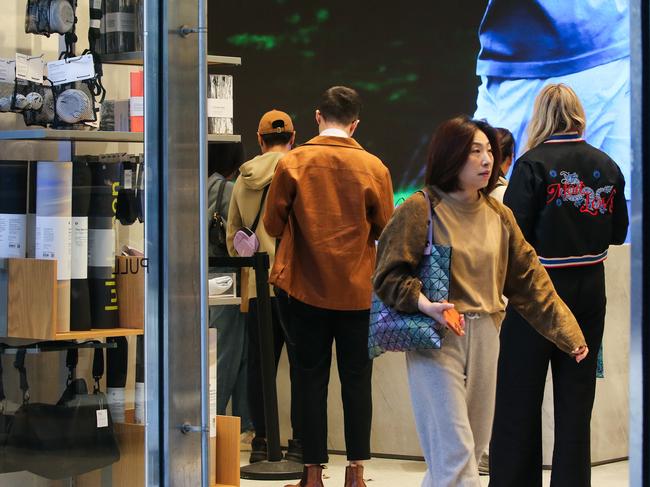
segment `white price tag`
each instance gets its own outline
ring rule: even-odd
[[[71,279],[86,279],[88,266],[88,217],[72,217],[72,233],[71,240],[72,244],[71,275]]]
[[[0,59],[0,82],[4,82],[13,83],[15,80],[16,74],[15,76],[16,63],[15,59]]]
[[[39,84],[43,84],[44,67],[44,63],[41,56],[30,56],[16,52],[16,78],[34,82]]]
[[[127,190],[133,189],[133,171],[130,169],[125,169],[124,174],[124,189]]]
[[[209,118],[233,118],[233,99],[208,98],[207,113]]]
[[[97,421],[97,428],[103,428],[108,427],[108,410],[106,409],[101,409],[96,411]]]
[[[18,258],[25,257],[26,253],[26,241],[27,219],[26,214],[0,214],[0,258]]]
[[[132,33],[136,31],[136,21],[135,14],[124,12],[115,12],[111,13],[106,13],[104,16],[105,33],[119,32],[128,32]]]
[[[144,97],[140,96],[135,96],[130,98],[130,117],[139,116],[144,116]]]
[[[95,77],[95,73],[93,57],[90,53],[85,55],[51,62],[47,63],[48,71],[48,77],[55,86],[82,80],[91,79]]]
[[[16,53],[15,60],[15,74],[16,78],[20,79],[27,80],[29,76],[29,60],[27,55]]]
[[[69,280],[71,277],[71,240],[72,232],[71,217],[49,217],[36,215],[36,258],[43,259],[57,259],[57,280]]]

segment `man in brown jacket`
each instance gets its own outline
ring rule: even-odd
[[[372,363],[368,358],[367,346],[369,315],[372,290],[371,278],[375,261],[375,242],[393,212],[393,194],[389,171],[378,158],[365,151],[352,137],[359,122],[360,96],[351,88],[336,86],[325,91],[315,115],[320,134],[279,160],[269,191],[264,226],[270,235],[281,239],[269,281],[289,294],[288,327],[294,344],[297,366],[303,391],[303,456],[305,468],[301,482],[294,487],[322,487],[321,464],[327,463],[327,396],[333,341],[336,340],[337,359],[342,391],[347,455],[350,463],[346,470],[346,486],[364,486],[362,461],[370,458],[371,396]]]

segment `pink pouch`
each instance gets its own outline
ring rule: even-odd
[[[247,227],[241,227],[235,234],[233,240],[233,245],[239,256],[246,257],[252,256],[259,249],[259,242],[256,234]]]

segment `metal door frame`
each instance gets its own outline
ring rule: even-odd
[[[208,486],[209,468],[208,453],[207,320],[207,168],[206,87],[207,81],[205,12],[205,0],[145,0],[145,131],[146,173],[145,246],[149,264],[146,294],[145,356],[146,364],[146,486]]]
[[[646,0],[634,0],[630,3],[631,33],[631,64],[632,164],[631,179],[632,207],[631,230],[632,237],[631,286],[632,300],[631,323],[630,358],[630,485],[634,487],[650,487],[650,457],[649,453],[650,427],[650,417],[645,411],[650,405],[650,330],[647,325],[650,311],[650,294],[648,290],[648,278],[650,274],[644,266],[650,253],[650,225],[644,215],[650,215],[650,198],[645,198],[646,192],[650,190],[650,180],[643,164],[650,155],[650,6]]]

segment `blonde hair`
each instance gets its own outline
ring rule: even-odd
[[[568,132],[577,132],[582,136],[586,126],[586,118],[584,109],[577,95],[569,86],[560,83],[548,85],[542,89],[535,100],[533,114],[528,126],[528,138],[526,146],[526,150],[533,148],[555,133]]]

